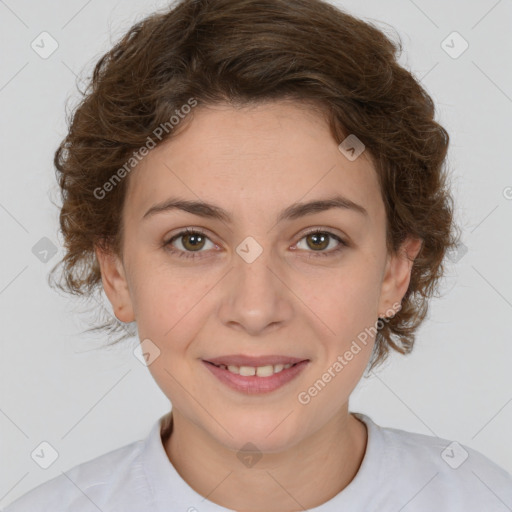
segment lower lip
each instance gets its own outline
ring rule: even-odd
[[[205,361],[201,362],[222,382],[231,388],[241,392],[253,394],[267,393],[278,389],[297,377],[310,362],[306,360],[301,362],[296,365],[267,377],[249,376],[243,376],[233,373],[226,369],[223,369]]]

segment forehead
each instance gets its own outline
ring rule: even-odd
[[[364,153],[354,161],[347,159],[340,151],[323,116],[309,107],[288,102],[273,102],[249,107],[235,107],[227,104],[196,108],[177,135],[152,149],[132,173],[128,189],[129,215],[136,215],[138,221],[153,204],[164,201],[170,196],[211,202],[231,211],[240,217],[266,215],[272,210],[279,211],[291,203],[322,198],[339,194],[365,207],[371,216],[379,215],[383,208],[376,174],[370,159]]]

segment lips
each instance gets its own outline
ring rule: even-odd
[[[248,356],[239,354],[237,355],[226,355],[213,358],[203,359],[206,362],[212,363],[217,366],[235,366],[239,367],[244,366],[255,367],[259,367],[271,365],[286,365],[288,364],[293,365],[300,362],[309,360],[307,359],[282,355],[252,356]]]
[[[245,364],[240,366],[220,364],[215,364],[210,361],[202,360],[202,363],[207,370],[222,383],[233,390],[247,394],[259,394],[273,392],[283,387],[298,377],[310,363],[310,361],[298,358],[292,358],[287,356],[263,357],[229,356],[231,357],[214,358],[215,361],[239,361],[249,362],[250,365]],[[262,365],[261,361],[272,362],[277,360],[286,361],[290,361],[288,364]],[[298,361],[292,365],[291,361]]]

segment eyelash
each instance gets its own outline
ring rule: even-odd
[[[163,243],[163,247],[170,252],[181,258],[196,259],[204,257],[202,256],[198,256],[195,252],[176,249],[172,246],[172,242],[184,235],[191,234],[198,234],[210,239],[204,232],[197,228],[191,229],[188,228],[175,235],[167,241]],[[310,235],[317,234],[325,234],[339,242],[338,248],[328,251],[305,251],[308,252],[314,253],[308,257],[310,258],[335,256],[349,245],[338,236],[328,231],[319,229],[315,229],[306,233],[305,233],[299,242],[304,238]],[[197,251],[198,254],[205,251]]]

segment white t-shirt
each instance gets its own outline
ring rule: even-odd
[[[368,432],[367,448],[362,463],[354,479],[335,497],[309,512],[512,512],[512,476],[480,453],[466,446],[443,439],[377,425],[367,416],[361,413],[352,413],[366,424]],[[6,508],[3,512],[229,512],[229,510],[203,498],[183,480],[170,462],[162,444],[161,428],[169,425],[170,413],[157,420],[144,440],[139,440],[78,465],[28,492]]]

